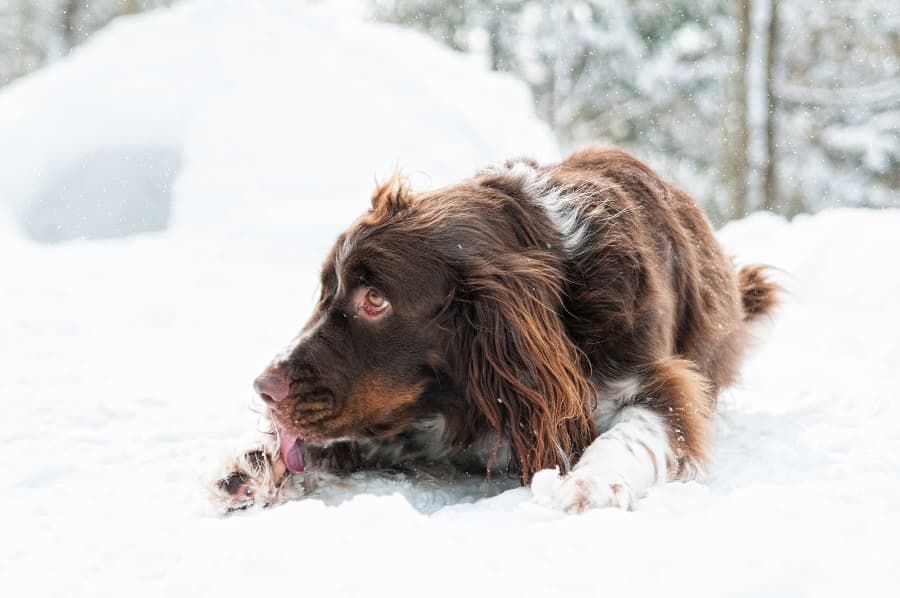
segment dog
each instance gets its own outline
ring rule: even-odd
[[[653,485],[694,477],[708,465],[711,421],[719,391],[734,381],[749,341],[751,322],[773,312],[780,290],[760,264],[738,270],[722,252],[708,221],[692,199],[632,156],[618,149],[589,147],[552,166],[521,158],[488,168],[459,184],[419,193],[396,175],[376,189],[369,210],[338,238],[321,271],[321,296],[309,321],[254,382],[273,431],[229,461],[212,484],[213,501],[223,513],[312,494],[317,485],[338,483],[352,472],[390,470],[415,472],[436,465],[471,475],[513,475],[526,486],[542,470],[555,470],[546,503],[571,514],[605,506],[632,509]]]

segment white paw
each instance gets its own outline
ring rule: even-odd
[[[242,453],[227,462],[223,468],[213,478],[210,488],[210,499],[216,509],[223,514],[245,509],[255,506],[267,506],[279,503],[289,498],[291,485],[286,484],[285,469],[279,457],[275,457],[267,450],[261,448]]]
[[[633,510],[637,503],[637,496],[621,477],[616,478],[597,475],[587,469],[576,469],[567,475],[561,478],[556,470],[545,470],[535,474],[532,484],[532,490],[537,502],[567,513],[578,514],[591,509],[613,507],[629,510]]]

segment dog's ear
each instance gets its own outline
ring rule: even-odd
[[[394,215],[409,206],[412,199],[412,195],[408,182],[399,172],[395,172],[387,181],[376,185],[376,189],[371,198],[371,213],[377,217],[388,217]]]
[[[561,317],[562,275],[559,266],[548,261],[545,254],[532,257],[527,250],[521,253],[509,253],[481,260],[464,277],[467,296],[463,302],[466,321],[464,356],[468,361],[467,384],[468,398],[499,436],[507,438],[520,467],[523,484],[528,484],[536,471],[557,466],[565,472],[594,438],[593,414],[594,390],[585,373],[585,358],[568,337]]]

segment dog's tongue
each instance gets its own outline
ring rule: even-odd
[[[302,454],[301,447],[297,437],[288,433],[284,429],[279,429],[278,432],[280,443],[280,450],[282,458],[288,470],[292,472],[302,472],[305,468],[305,462]]]

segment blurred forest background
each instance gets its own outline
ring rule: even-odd
[[[474,54],[495,70],[507,72],[524,80],[533,92],[538,114],[550,124],[564,150],[589,142],[607,142],[625,147],[667,174],[701,201],[717,224],[762,208],[790,216],[834,206],[900,206],[900,2],[887,0],[539,0],[489,2],[481,0],[360,0],[371,18],[419,30],[457,50]],[[64,55],[116,17],[172,4],[178,0],[0,0],[0,87]]]

